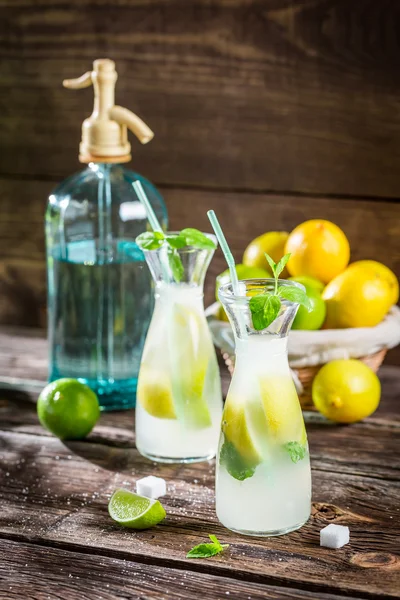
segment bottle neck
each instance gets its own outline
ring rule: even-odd
[[[284,376],[288,376],[290,372],[289,368],[287,347],[288,337],[252,335],[245,339],[236,338],[236,353],[235,373],[242,373],[249,377]]]

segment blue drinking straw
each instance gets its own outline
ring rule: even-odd
[[[231,278],[232,288],[235,296],[240,296],[239,288],[239,284],[235,266],[235,262],[225,237],[214,210],[209,210],[207,214],[223,253],[229,268]]]

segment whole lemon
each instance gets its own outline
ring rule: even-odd
[[[291,253],[287,268],[292,276],[307,275],[327,283],[344,270],[348,264],[350,256],[350,248],[347,238],[341,229],[332,222],[324,220],[309,220],[299,225],[292,231],[287,240],[284,253]]]
[[[387,313],[390,306],[390,297],[392,292],[387,281],[375,273],[366,269],[355,269],[350,267],[331,281],[324,290],[322,296],[326,303],[327,315],[325,323],[325,328],[337,329],[355,327],[373,327],[380,323]]]
[[[100,415],[100,409],[96,394],[86,385],[75,379],[63,378],[49,384],[41,391],[37,404],[37,412],[41,425],[61,439],[80,439],[88,435],[95,425]]]
[[[322,367],[314,379],[312,387],[312,396],[315,407],[327,418],[338,423],[352,423],[361,420],[373,414],[379,405],[381,390],[380,381],[376,375],[370,368],[360,361],[355,359],[334,360]]]
[[[371,260],[361,260],[350,264],[348,268],[355,269],[366,269],[373,272],[376,276],[381,278],[387,282],[391,290],[389,301],[389,308],[393,305],[397,304],[399,297],[399,283],[397,278],[395,274],[385,265],[377,261]]]
[[[252,240],[245,250],[243,256],[243,264],[252,267],[266,268],[266,262],[265,253],[267,253],[276,263],[283,257],[286,243],[290,233],[283,231],[270,231]],[[281,273],[281,278],[285,278],[288,273],[286,269]]]

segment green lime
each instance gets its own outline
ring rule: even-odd
[[[239,280],[248,279],[262,279],[269,278],[272,276],[266,268],[264,269],[259,267],[249,266],[240,263],[236,265],[236,272]],[[221,286],[231,281],[229,270],[229,268],[217,276],[216,281],[216,298],[218,301],[218,291]]]
[[[307,289],[307,295],[310,301],[311,307],[309,312],[306,307],[300,305],[291,329],[304,330],[317,330],[321,328],[325,320],[326,314],[326,305],[319,292],[318,292],[310,288]]]
[[[146,529],[156,525],[162,521],[166,515],[165,510],[159,501],[138,495],[125,489],[117,489],[113,494],[108,505],[108,511],[112,519],[124,526],[135,529]]]
[[[319,280],[313,277],[304,275],[303,276],[289,277],[288,280],[294,281],[299,283],[303,285],[306,289],[306,291],[313,290],[318,291],[321,295],[325,285],[325,284]]]
[[[50,383],[42,391],[37,402],[37,413],[41,424],[55,435],[61,439],[80,439],[88,435],[95,425],[100,415],[100,410],[97,396],[89,387],[75,379],[64,378]]]

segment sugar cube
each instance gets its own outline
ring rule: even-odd
[[[136,482],[136,490],[139,495],[145,496],[149,498],[156,499],[166,494],[166,483],[164,479],[159,477],[153,476],[148,476],[141,479]]]
[[[346,526],[342,526],[334,524],[330,524],[324,528],[320,532],[320,546],[331,548],[340,548],[349,542],[350,536],[349,528]]]

